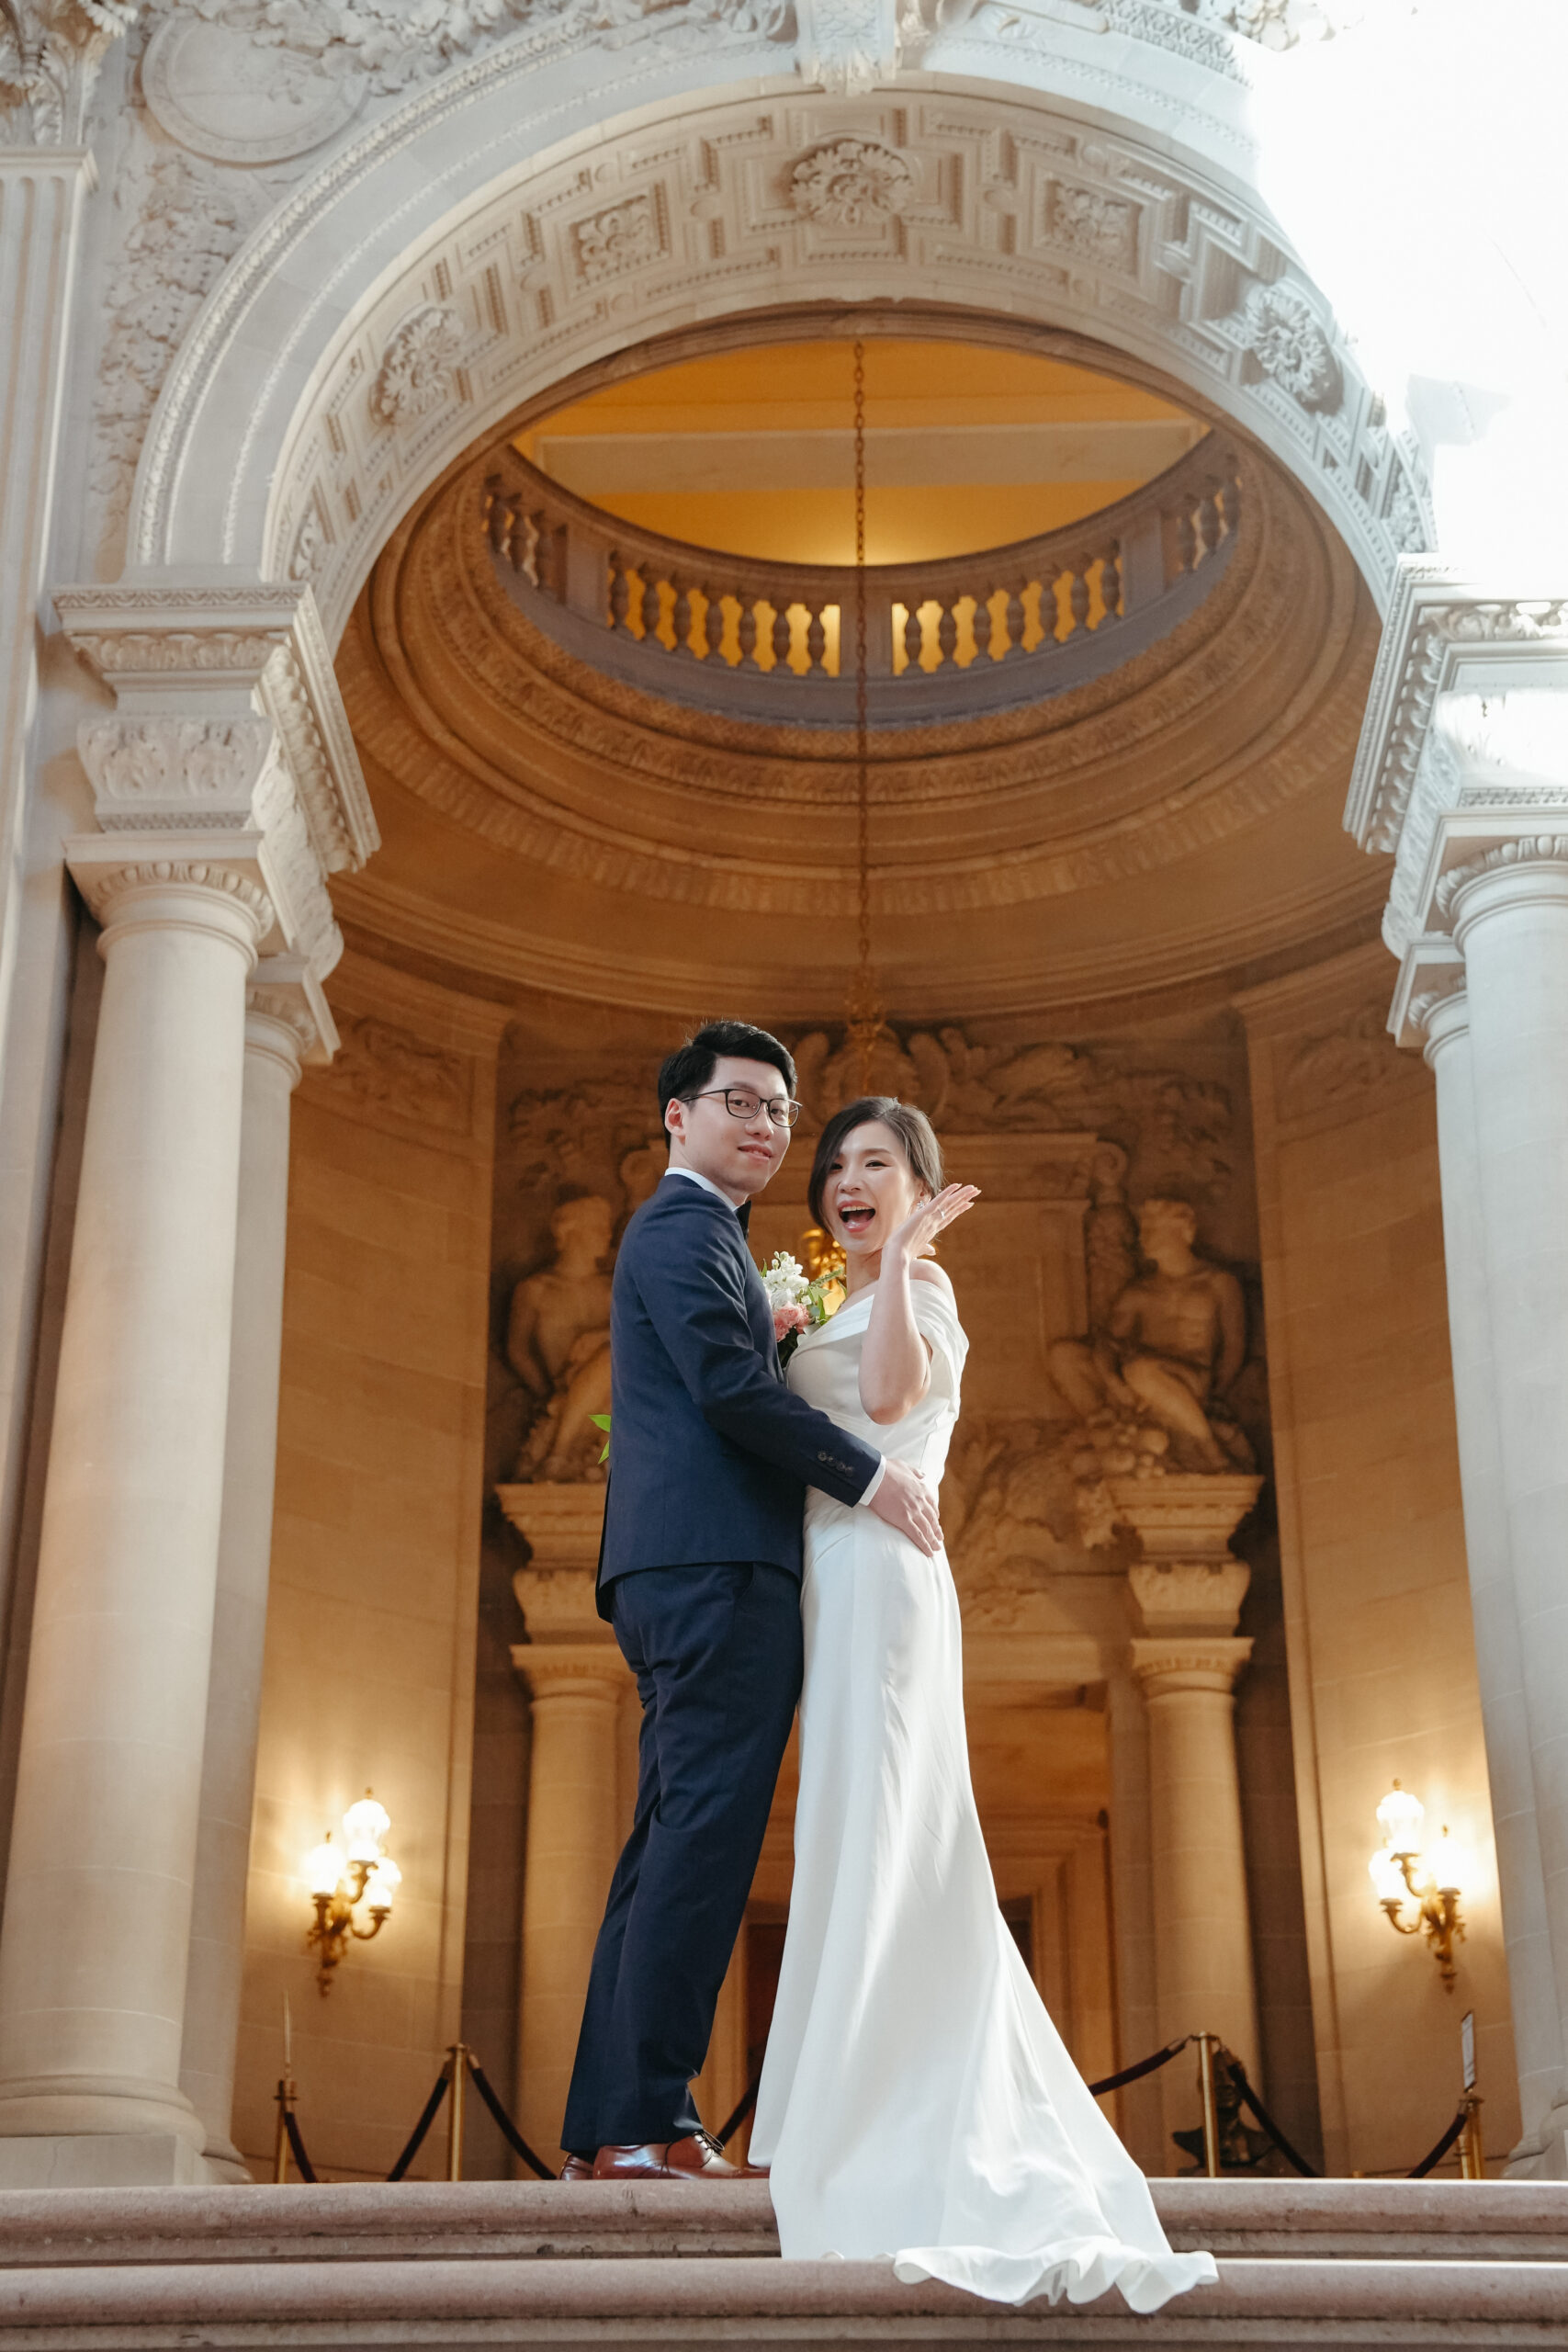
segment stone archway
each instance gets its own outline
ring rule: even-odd
[[[1351,548],[1381,605],[1402,552],[1431,542],[1424,485],[1415,446],[1392,434],[1323,293],[1303,273],[1267,209],[1214,163],[1126,123],[1110,130],[1060,99],[1021,86],[957,86],[928,74],[851,98],[784,85],[702,84],[685,53],[661,57],[657,42],[597,61],[592,90],[580,89],[592,44],[558,38],[554,59],[520,41],[402,107],[299,188],[232,264],[183,346],[141,458],[129,549],[130,576],[209,566],[314,585],[333,643],[371,561],[401,514],[466,446],[561,378],[704,319],[757,316],[799,302],[947,304],[1093,337],[1239,421],[1298,476]]]

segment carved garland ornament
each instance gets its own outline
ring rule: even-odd
[[[859,229],[904,213],[915,197],[915,175],[908,162],[896,151],[875,141],[852,137],[829,141],[811,151],[795,164],[790,179],[789,200],[795,211],[825,227]]]

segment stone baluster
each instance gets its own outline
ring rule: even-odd
[[[674,601],[672,612],[673,650],[677,656],[690,660],[696,659],[691,641],[694,619],[689,582],[678,577],[674,582]]]
[[[756,648],[758,634],[757,599],[749,594],[741,597],[738,625],[739,669],[744,672],[757,673],[761,667],[756,659]]]
[[[725,616],[721,592],[705,583],[702,591],[705,600],[704,628],[705,659],[723,667],[722,649],[725,627]]]
[[[1136,1531],[1144,1555],[1129,1575],[1144,1631],[1132,1644],[1132,1666],[1147,1707],[1156,1978],[1160,2034],[1167,2039],[1200,2030],[1215,2031],[1258,2081],[1258,2017],[1234,1722],[1234,1688],[1253,1645],[1234,1632],[1250,1573],[1228,1550],[1229,1538],[1257,1498],[1262,1480],[1243,1475],[1174,1475],[1162,1479],[1108,1481],[1119,1518]],[[1167,2116],[1189,2097],[1185,2086],[1172,2086]]]
[[[210,1664],[220,1558],[245,1078],[246,987],[260,948],[298,958],[312,989],[339,950],[322,870],[364,861],[376,834],[308,590],[209,584],[199,589],[60,591],[67,634],[116,689],[119,708],[83,725],[81,745],[103,830],[67,844],[72,873],[101,922],[106,975],[90,1091],[48,1472],[0,1965],[0,2184],[200,2179],[209,2131],[180,2086],[194,1889],[198,1871]]]
[[[1194,569],[1197,559],[1198,542],[1192,512],[1190,506],[1184,504],[1172,519],[1176,551],[1176,569],[1179,574],[1185,575]]]
[[[1220,498],[1220,482],[1212,480],[1204,488],[1196,505],[1195,530],[1198,552],[1195,560],[1200,562],[1207,559],[1218,546],[1223,529]]]
[[[807,609],[808,615],[806,641],[807,659],[807,674],[826,675],[826,659],[827,635],[824,616],[824,605],[815,601]]]
[[[641,571],[642,588],[639,606],[643,643],[650,648],[663,644],[658,634],[661,614],[660,585],[657,572],[649,565]]]
[[[972,626],[976,663],[987,665],[991,660],[990,648],[993,628],[993,619],[989,600],[993,591],[986,589],[975,598]]]
[[[1021,581],[1009,590],[1005,619],[1006,639],[1002,656],[1003,661],[1014,654],[1021,654],[1027,625],[1026,592],[1029,583]]]
[[[180,2083],[205,2124],[208,2169],[248,2183],[252,2176],[230,2139],[240,2013],[248,1871],[270,1566],[287,1228],[290,1102],[305,1055],[323,1062],[336,1046],[331,1019],[300,959],[280,956],[261,961],[247,993],[233,1309],[218,1567]]]
[[[631,581],[627,566],[618,550],[612,550],[609,559],[609,620],[612,633],[634,637],[629,619],[631,602]]]
[[[1102,608],[1101,626],[1118,619],[1122,614],[1122,589],[1119,545],[1112,540],[1101,550],[1097,560],[1100,567],[1099,584]]]
[[[1090,553],[1077,557],[1068,575],[1068,599],[1071,625],[1067,633],[1070,638],[1077,639],[1088,633],[1091,595],[1089,579],[1095,559]]]
[[[924,642],[924,627],[919,605],[912,604],[907,609],[903,635],[906,661],[906,674],[911,671],[918,674],[920,671]]]
[[[773,607],[771,639],[774,672],[789,670],[793,634],[791,609],[786,605]]]
[[[533,1548],[531,1563],[513,1578],[530,1638],[512,1650],[514,1666],[531,1698],[532,1736],[525,1865],[517,2110],[523,2133],[547,2162],[555,2158],[595,1940],[624,1831],[619,1807],[619,1716],[634,1684],[608,1626],[596,1615],[593,1589],[604,1491],[602,1486],[514,1486],[499,1489],[506,1515]]]

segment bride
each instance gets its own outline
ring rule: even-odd
[[[959,1609],[945,1555],[927,1557],[877,1519],[808,1492],[802,1606],[806,1647],[793,1888],[785,1948],[750,2142],[750,2163],[770,2172],[784,2256],[892,2256],[901,2280],[935,2278],[1009,2304],[1043,2295],[1084,2303],[1116,2287],[1138,2313],[1218,2276],[1211,2255],[1170,2251],[1140,2174],[1071,2064],[999,1912],[971,1789],[964,1714]],[[948,1277],[925,1259],[940,1231],[973,1205],[976,1187],[943,1184],[939,1144],[922,1113],[887,1097],[853,1102],[825,1126],[810,1180],[810,1212],[845,1250],[848,1296],[836,1317],[798,1340],[788,1385],[842,1425],[939,1481],[956,1419],[966,1344]]]

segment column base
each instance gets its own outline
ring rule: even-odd
[[[1504,2171],[1506,2178],[1547,2181],[1568,2181],[1568,2113],[1558,2108],[1548,2117],[1538,2136],[1533,2134],[1529,2148],[1522,2143],[1512,2151]]]
[[[111,2133],[0,2137],[0,2191],[17,2189],[106,2188],[209,2185],[235,2177],[205,2158],[187,2139],[172,2133]]]

